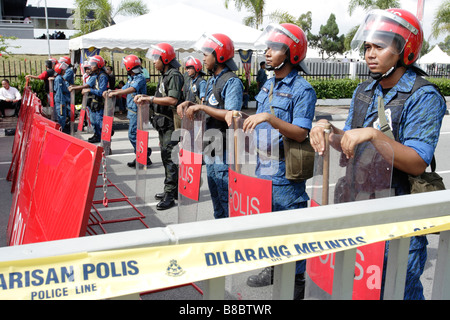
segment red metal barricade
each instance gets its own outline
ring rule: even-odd
[[[101,160],[102,148],[72,137],[53,128],[46,123],[46,119],[38,115],[34,115],[29,138],[26,142],[28,146],[24,158],[23,169],[20,173],[17,190],[14,195],[8,228],[8,245],[14,245],[78,237],[86,234],[90,208],[95,189],[96,180]]]
[[[21,159],[21,155],[23,152],[23,148],[26,148],[26,143],[23,142],[27,140],[31,126],[32,119],[34,114],[40,114],[41,110],[41,103],[37,95],[30,90],[29,87],[25,87],[24,93],[17,123],[16,128],[14,140],[12,150],[12,155],[13,153],[11,164],[7,176],[7,181],[12,181],[11,192],[14,192],[16,184],[18,167],[19,167]]]

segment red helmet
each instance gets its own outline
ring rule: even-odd
[[[68,64],[64,62],[60,62],[55,65],[54,70],[57,74],[60,74],[68,68]]]
[[[164,65],[170,64],[174,67],[178,68],[180,65],[176,59],[176,55],[173,46],[167,43],[160,43],[156,45],[151,45],[151,47],[148,51],[146,57],[150,59],[150,60],[157,61],[160,57]]]
[[[66,56],[64,56],[60,58],[58,62],[64,62],[68,65],[72,64],[71,63],[71,61],[70,57]]]
[[[423,31],[420,23],[416,17],[411,13],[403,9],[394,8],[385,10],[374,10],[368,13],[364,21],[359,28],[352,41],[351,45],[353,49],[358,49],[365,42],[371,42],[387,48],[395,54],[401,54],[401,63],[406,66],[410,66],[418,59],[423,43]]]
[[[208,55],[215,51],[217,62],[225,64],[233,71],[238,69],[236,65],[233,60],[235,52],[234,47],[234,43],[227,35],[223,34],[216,33],[211,35],[205,34],[198,40],[194,47],[203,53]]]
[[[57,62],[58,64],[58,61],[54,58],[48,58],[50,59],[46,60],[46,66],[50,68],[54,68]]]
[[[102,57],[98,55],[94,55],[94,56],[89,58],[89,64],[93,66],[97,66],[100,69],[104,67],[105,66],[105,62],[103,58]]]
[[[268,47],[274,50],[283,50],[287,53],[289,49],[289,60],[293,66],[299,65],[304,72],[309,72],[304,62],[303,62],[306,57],[307,49],[307,39],[305,34],[299,26],[288,23],[282,24],[269,24],[256,42],[256,46]]]
[[[129,71],[130,71],[137,67],[141,67],[141,60],[135,55],[129,55],[125,57],[124,57],[122,61],[123,65],[124,65],[126,70]]]
[[[202,64],[200,60],[192,56],[188,56],[185,60],[185,66],[186,68],[191,67],[193,67],[196,73],[200,72],[202,69]]]

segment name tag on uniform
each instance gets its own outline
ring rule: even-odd
[[[285,93],[279,92],[278,92],[274,95],[286,98],[292,98],[292,94]]]

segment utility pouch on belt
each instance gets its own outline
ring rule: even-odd
[[[418,176],[407,175],[410,185],[411,194],[433,191],[446,190],[445,186],[443,182],[443,178],[437,173],[435,171],[436,163],[434,154],[430,165],[431,167],[431,172],[424,172]],[[386,120],[384,104],[383,99],[379,96],[378,103],[378,114],[380,122],[381,130],[383,132],[394,140],[394,136]]]
[[[300,143],[296,141],[289,138],[283,136],[283,140],[285,159],[285,163],[286,171],[285,175],[286,179],[290,180],[299,181],[306,180],[312,177],[313,175],[315,152],[310,143],[309,136],[304,141]]]
[[[97,112],[104,108],[104,106],[103,101],[99,101],[95,98],[89,98],[88,101],[88,105],[90,108],[92,112]]]
[[[285,160],[285,175],[286,179],[294,181],[301,181],[309,179],[313,176],[314,164],[315,152],[310,143],[309,136],[301,143],[295,140],[283,136],[283,141]],[[272,116],[276,114],[271,106],[271,110]],[[271,88],[269,96],[271,95],[273,88]]]

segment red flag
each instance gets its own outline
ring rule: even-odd
[[[425,0],[418,0],[417,7],[417,13],[416,15],[419,21],[422,23],[423,19],[424,11],[424,6]]]

